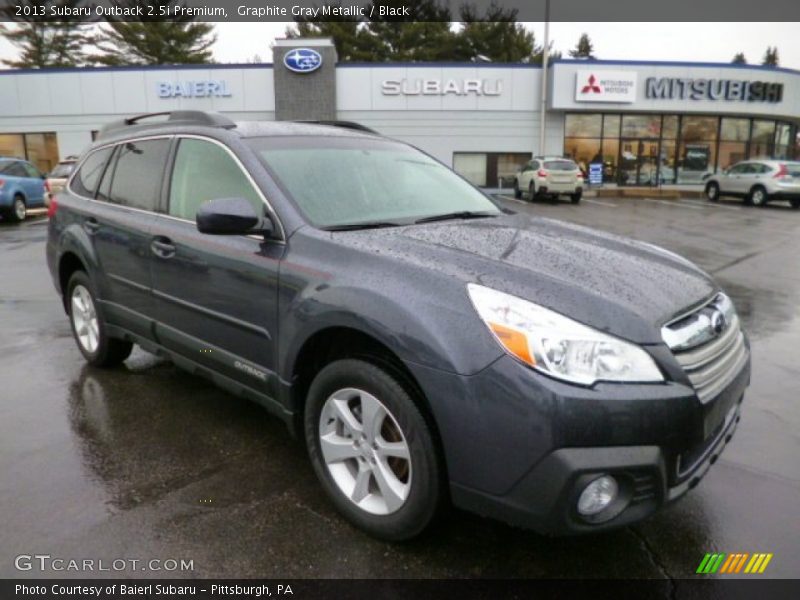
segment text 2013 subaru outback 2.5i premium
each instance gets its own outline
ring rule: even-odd
[[[303,437],[318,478],[333,503],[352,522],[378,537],[403,540],[422,531],[445,502],[547,533],[594,532],[640,520],[695,486],[732,436],[750,374],[748,345],[731,301],[713,280],[688,261],[660,248],[557,221],[507,213],[451,170],[414,148],[366,131],[321,124],[237,123],[209,113],[178,112],[159,124],[139,117],[107,128],[82,158],[66,188],[51,207],[47,259],[81,352],[92,365],[111,366],[125,360],[133,342],[270,409]]]

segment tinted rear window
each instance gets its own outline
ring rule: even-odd
[[[83,163],[79,171],[73,179],[71,185],[72,190],[79,195],[93,198],[100,178],[103,172],[106,163],[112,151],[112,148],[105,148],[92,153]]]
[[[170,142],[166,139],[159,139],[136,142],[128,142],[121,145],[115,162],[109,198],[110,202],[130,207],[146,210],[155,210],[157,205],[162,183],[162,177],[167,158]]]
[[[544,165],[545,169],[555,171],[573,171],[578,170],[577,164],[570,160],[552,160],[550,161],[545,161]]]

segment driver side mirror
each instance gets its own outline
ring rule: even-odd
[[[196,227],[202,233],[216,235],[238,235],[258,233],[263,233],[266,237],[270,237],[274,231],[274,225],[269,215],[258,216],[251,203],[243,198],[224,198],[211,200],[202,204],[196,214]]]

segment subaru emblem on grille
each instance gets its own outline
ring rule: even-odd
[[[724,313],[719,310],[715,310],[711,316],[711,325],[713,330],[716,334],[720,334],[725,329],[726,325],[726,318]]]

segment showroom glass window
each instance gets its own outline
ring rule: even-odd
[[[483,187],[493,187],[497,185],[504,187],[512,187],[515,173],[531,158],[531,153],[505,153],[495,152],[491,153],[477,152],[456,152],[453,156],[453,170],[476,186]]]
[[[172,173],[168,212],[172,216],[194,221],[198,210],[203,203],[209,200],[227,198],[242,198],[250,202],[258,215],[264,215],[264,204],[259,194],[250,183],[246,175],[225,149],[214,143],[195,139],[181,139],[178,149]]]
[[[59,156],[56,133],[50,132],[44,133],[24,133],[0,134],[0,156],[21,158],[27,160],[36,166],[41,172],[49,172],[59,161]]]

